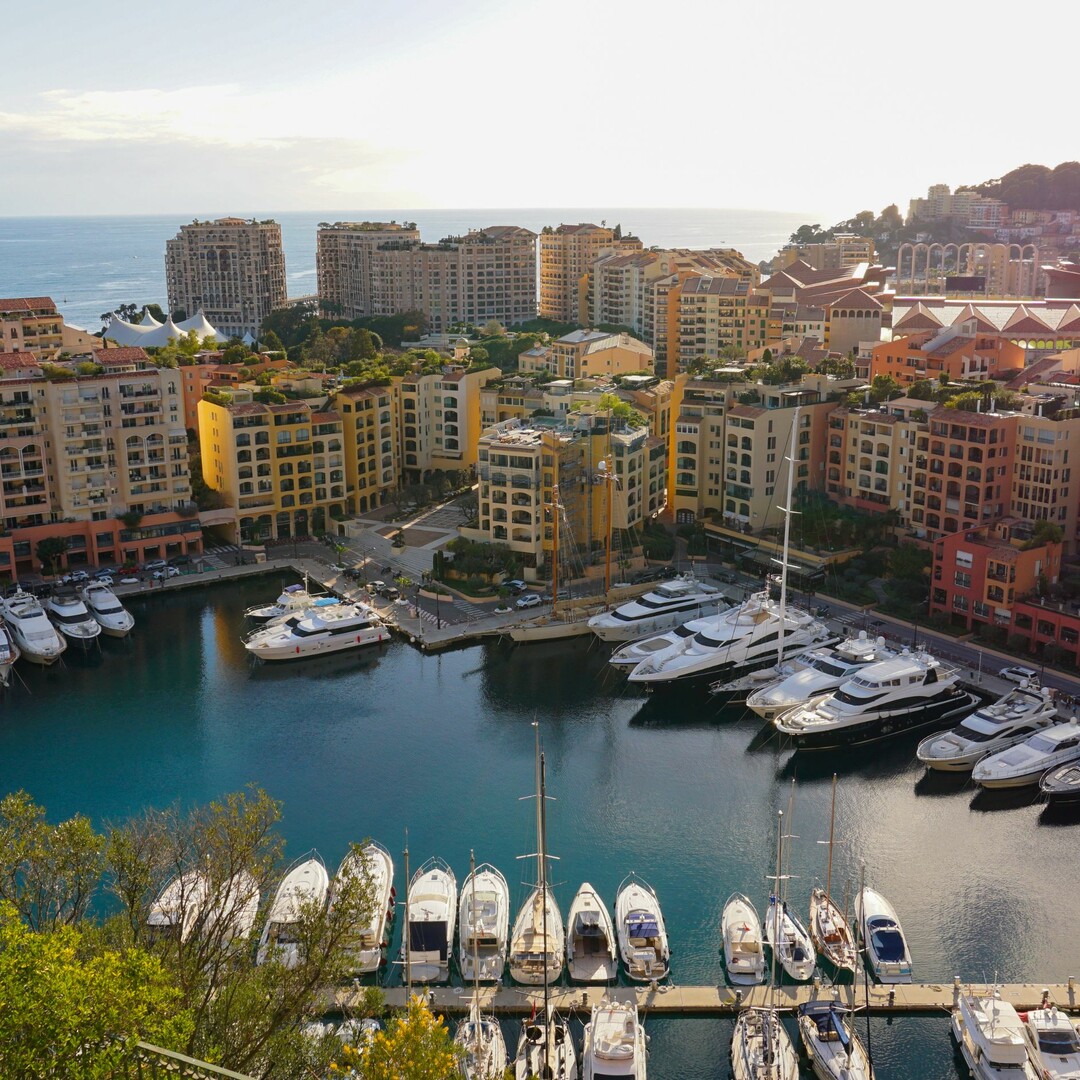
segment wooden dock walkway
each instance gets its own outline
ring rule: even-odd
[[[746,987],[661,985],[657,987],[554,987],[550,992],[551,1003],[560,1013],[587,1012],[604,998],[636,1002],[642,1014],[666,1014],[684,1016],[732,1016],[745,1008],[768,1006],[771,994],[766,986]],[[799,1005],[816,998],[832,998],[879,1015],[950,1013],[960,993],[990,994],[993,985],[956,982],[933,984],[870,985],[867,1005],[862,983],[836,986],[815,983],[777,988],[775,999],[778,1008],[794,1010]],[[1067,984],[1024,983],[998,985],[1002,998],[1020,1011],[1038,1008],[1046,1000],[1067,1012],[1080,1012],[1077,990],[1071,979]],[[482,1011],[506,1016],[527,1015],[542,1009],[543,995],[540,989],[502,986],[480,987]],[[413,992],[427,994],[436,1012],[453,1015],[468,1011],[472,988],[417,985]],[[330,1009],[347,1010],[360,1001],[360,993],[344,988],[334,993],[329,1003]],[[388,1007],[404,1008],[407,991],[401,986],[384,991]]]

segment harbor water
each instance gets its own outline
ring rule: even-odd
[[[959,780],[930,781],[914,761],[914,739],[843,757],[795,755],[758,736],[762,725],[741,706],[718,710],[702,688],[643,697],[606,663],[607,647],[580,641],[515,647],[499,642],[428,656],[399,641],[364,653],[253,668],[240,643],[244,607],[277,593],[277,576],[135,599],[136,633],[84,655],[68,649],[63,666],[41,671],[26,664],[0,707],[0,790],[26,789],[56,818],[83,811],[99,824],[156,805],[198,803],[255,783],[283,802],[283,830],[291,857],[317,847],[332,870],[350,842],[372,835],[395,853],[399,896],[404,893],[401,854],[406,826],[413,866],[440,854],[464,881],[471,851],[504,870],[515,907],[524,897],[529,865],[516,857],[535,849],[533,806],[533,719],[538,720],[548,766],[550,852],[559,857],[552,874],[564,916],[578,884],[588,879],[611,905],[622,877],[634,870],[658,891],[671,938],[673,980],[684,985],[721,982],[719,919],[728,894],[741,890],[763,910],[775,855],[776,816],[797,779],[788,898],[804,912],[811,888],[825,878],[831,773],[840,772],[832,892],[841,898],[865,867],[866,881],[890,899],[906,927],[917,981],[1061,982],[1080,973],[1080,945],[1072,929],[1071,904],[1080,883],[1076,825],[1051,815],[1030,796],[987,799]],[[926,1080],[961,1076],[943,1016],[871,1020],[872,1051],[880,1080]],[[726,1076],[730,1020],[647,1018],[653,1080]]]

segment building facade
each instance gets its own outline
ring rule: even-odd
[[[540,272],[539,317],[556,321],[583,324],[589,322],[587,275],[597,259],[606,254],[624,254],[642,250],[643,243],[636,237],[623,237],[618,227],[583,223],[544,228],[539,238]]]
[[[170,314],[175,318],[181,310],[189,317],[201,310],[215,328],[227,336],[258,336],[262,323],[272,311],[287,304],[285,260],[282,246],[280,225],[272,221],[258,221],[239,218],[223,218],[182,226],[176,237],[166,242],[165,267]]]
[[[381,245],[393,249],[395,245],[419,244],[421,237],[414,223],[380,222],[363,221],[320,224],[317,233],[316,268],[320,310],[324,317],[351,320],[376,314],[372,292],[373,278],[372,255]]]
[[[707,275],[691,275],[668,292],[669,311],[674,320],[676,333],[668,335],[668,375],[675,370],[691,370],[696,362],[719,357],[728,345],[744,354],[750,349],[779,343],[779,336],[770,334],[771,299],[767,292],[751,288],[747,282],[736,278]]]

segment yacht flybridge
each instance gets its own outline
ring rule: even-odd
[[[870,743],[938,722],[951,720],[974,710],[979,698],[959,686],[960,669],[944,665],[926,651],[912,652],[905,648],[900,656],[870,664],[835,690],[779,714],[774,721],[775,728],[801,749],[829,749]]]
[[[595,615],[589,619],[588,626],[603,641],[628,641],[668,630],[707,611],[714,611],[717,606],[728,607],[727,601],[716,587],[700,582],[691,577],[669,579],[641,596],[612,610]]]
[[[995,987],[988,997],[980,997],[970,993],[960,995],[958,1004],[952,1013],[952,1032],[964,1059],[976,1080],[998,1080],[1004,1076],[1018,1080],[1038,1080],[1039,1075],[1030,1060],[1023,1022],[1011,1004],[1003,1000]]]
[[[46,599],[46,610],[49,617],[60,632],[70,642],[87,649],[101,635],[102,627],[92,615],[80,597],[72,591],[54,594]]]
[[[334,599],[321,594],[314,594],[309,591],[307,574],[303,583],[286,586],[274,603],[250,607],[244,613],[246,617],[258,622],[263,622],[304,611],[314,603],[316,599]]]
[[[11,597],[0,599],[0,610],[15,642],[24,659],[42,665],[49,665],[58,660],[67,647],[67,638],[56,631],[36,597],[18,588]]]
[[[917,759],[931,769],[946,771],[970,771],[982,757],[1005,749],[1054,724],[1059,719],[1048,688],[1041,689],[1036,685],[1025,683],[1013,688],[996,702],[981,707],[951,730],[939,732],[924,739],[917,748]]]

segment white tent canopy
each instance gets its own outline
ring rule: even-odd
[[[193,329],[202,340],[208,337],[224,341],[226,336],[217,332],[200,309],[193,317],[176,324],[170,316],[164,324],[157,322],[147,312],[139,324],[129,323],[114,316],[102,336],[122,346],[137,346],[147,348],[157,348],[167,346],[170,340],[178,341]]]

